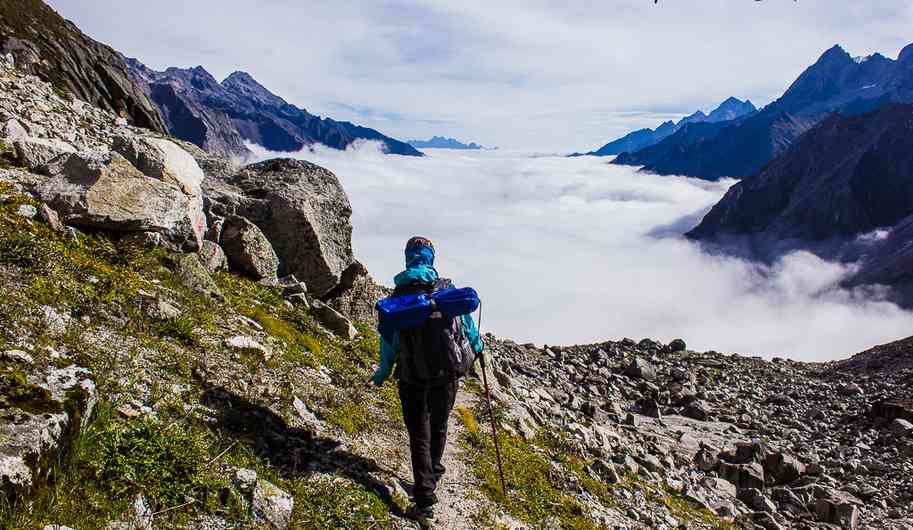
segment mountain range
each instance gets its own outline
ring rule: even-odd
[[[455,139],[441,136],[434,136],[428,140],[409,140],[407,143],[418,149],[427,148],[451,149],[460,150],[481,150],[487,148],[474,142],[466,144]]]
[[[686,125],[692,123],[714,123],[732,120],[756,111],[755,106],[748,100],[743,101],[730,96],[708,115],[699,110],[692,114],[683,118],[677,122],[667,121],[663,123],[655,129],[646,128],[635,131],[608,143],[596,150],[585,154],[596,156],[605,156],[618,155],[625,152],[633,152],[656,144],[679,130]]]
[[[913,102],[913,44],[903,49],[895,61],[878,54],[863,58],[854,58],[839,46],[832,47],[798,77],[782,96],[759,112],[712,124],[704,123],[688,124],[656,144],[639,150],[620,154],[612,163],[643,166],[642,170],[662,174],[679,174],[714,180],[725,177],[743,178],[760,170],[771,160],[782,153],[800,136],[833,111],[848,115],[863,113],[887,104]]]
[[[223,155],[247,157],[250,153],[244,142],[257,144],[271,151],[293,152],[316,143],[343,150],[357,140],[373,140],[381,143],[387,153],[422,157],[421,152],[408,144],[389,137],[373,129],[314,115],[287,102],[261,85],[248,73],[238,71],[231,74],[220,83],[201,66],[185,69],[172,67],[162,71],[151,70],[136,59],[127,59],[126,63],[131,76],[157,106],[171,135],[191,142],[208,151]]]
[[[761,171],[736,183],[687,236],[727,250],[745,253],[750,257],[769,261],[795,248],[811,250],[827,258],[859,261],[862,269],[848,282],[854,286],[876,284],[896,287],[893,299],[906,307],[913,307],[913,254],[909,250],[913,235],[913,139],[913,104],[891,104],[865,114],[845,116],[832,114],[799,138],[780,156],[773,160]]]

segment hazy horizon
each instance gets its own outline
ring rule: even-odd
[[[427,158],[382,155],[375,144],[365,143],[343,152],[319,146],[295,155],[328,168],[338,176],[353,204],[353,248],[378,281],[389,286],[393,275],[402,269],[402,245],[409,236],[422,233],[436,241],[438,270],[460,284],[473,286],[483,295],[483,330],[521,342],[567,345],[631,338],[685,339],[691,348],[812,361],[842,358],[880,343],[908,336],[913,316],[889,303],[866,298],[867,292],[842,290],[836,286],[852,267],[826,262],[804,251],[791,254],[769,267],[734,258],[708,255],[679,235],[717,201],[734,181],[709,182],[698,179],[640,174],[632,167],[608,165],[605,158],[533,156],[520,151],[463,151],[431,150]],[[277,155],[255,148],[260,158]]]

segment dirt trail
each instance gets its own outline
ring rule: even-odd
[[[486,498],[480,490],[478,481],[466,463],[460,444],[460,440],[464,433],[464,428],[455,411],[449,417],[448,441],[442,461],[447,470],[437,491],[439,502],[436,508],[437,523],[436,530],[486,530],[473,522],[477,514],[487,511],[491,513],[499,513]],[[472,408],[478,397],[461,388],[458,393],[454,409],[459,407]],[[527,527],[506,516],[500,516],[497,522],[512,530],[523,529]]]

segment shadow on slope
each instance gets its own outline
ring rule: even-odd
[[[233,439],[240,439],[249,443],[257,455],[274,467],[285,479],[294,479],[313,471],[330,473],[347,478],[376,493],[393,515],[402,516],[402,511],[391,495],[387,486],[372,476],[372,473],[391,474],[388,470],[383,469],[374,461],[339,448],[340,444],[336,439],[315,435],[312,431],[289,426],[285,420],[267,408],[253,403],[222,387],[205,390],[200,402],[217,412],[217,429],[223,434]]]

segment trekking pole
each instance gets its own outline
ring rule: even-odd
[[[497,423],[493,410],[490,388],[487,379],[484,351],[480,356],[480,364],[482,371],[482,378],[485,390],[492,430],[492,433],[502,491],[503,496],[507,501],[507,492],[498,438]],[[480,301],[479,314],[479,332],[481,336],[482,313]]]

